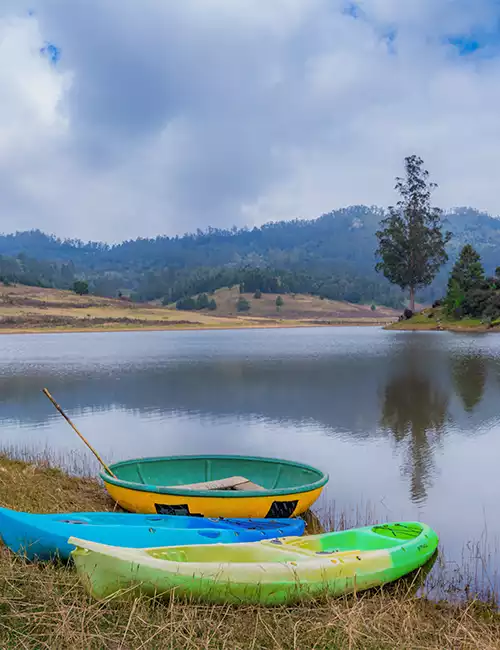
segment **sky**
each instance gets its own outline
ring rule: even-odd
[[[433,199],[443,208],[465,205],[500,214],[500,0],[181,0],[31,0],[0,0],[0,233],[36,228],[61,236],[110,241],[182,233],[211,226],[256,225],[281,219],[310,218],[350,204],[389,205],[395,201],[394,177],[402,173],[404,156],[419,154],[439,187]]]

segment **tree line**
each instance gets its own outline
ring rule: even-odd
[[[240,286],[245,293],[306,293],[335,300],[343,300],[355,303],[376,303],[396,307],[402,305],[402,294],[387,283],[382,283],[345,272],[341,273],[313,272],[281,269],[269,266],[253,267],[249,265],[176,269],[165,267],[159,270],[152,270],[136,275],[125,275],[117,271],[99,272],[93,271],[81,272],[72,261],[61,262],[32,258],[23,253],[13,256],[0,255],[0,280],[4,285],[16,283],[35,286],[73,290],[77,293],[113,297],[125,295],[135,302],[161,300],[165,305],[181,301],[186,309],[209,308],[213,309],[213,305],[196,306],[189,298],[202,294],[213,294],[218,288]]]
[[[53,262],[32,258],[23,253],[19,253],[16,257],[12,257],[0,255],[0,281],[5,285],[17,283],[34,286],[49,287],[54,287],[64,289],[68,289],[72,288],[75,278],[75,268],[73,262],[61,263]]]
[[[469,209],[447,215],[431,203],[434,188],[419,156],[411,155],[404,160],[405,176],[396,179],[397,203],[386,210],[354,206],[323,215],[317,219],[270,223],[258,228],[208,229],[184,236],[134,240],[111,246],[102,243],[56,238],[36,230],[0,236],[0,281],[74,290],[78,292],[113,297],[125,296],[134,301],[160,300],[165,304],[178,303],[189,309],[214,309],[211,296],[219,288],[239,285],[244,293],[306,293],[330,299],[403,308],[405,295],[409,297],[409,307],[413,312],[416,298],[430,303],[447,292],[448,258],[457,256],[463,245],[470,244],[482,255],[486,278],[491,277],[500,253],[500,221]]]

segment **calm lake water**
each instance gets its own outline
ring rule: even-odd
[[[364,518],[367,512],[377,519],[421,519],[438,530],[450,565],[471,550],[470,542],[481,540],[494,548],[500,535],[500,335],[462,335],[439,332],[390,332],[375,328],[307,328],[280,330],[63,334],[0,336],[0,448],[55,450],[63,462],[75,453],[93,467],[90,454],[40,391],[45,385],[108,462],[142,456],[201,453],[234,453],[275,456],[307,462],[329,472],[330,482],[316,509],[318,513],[332,507]],[[495,572],[495,553],[487,559],[488,573]]]

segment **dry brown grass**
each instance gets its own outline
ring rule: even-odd
[[[235,326],[234,320],[220,318],[205,313],[173,311],[162,306],[132,303],[125,300],[88,296],[79,296],[69,291],[18,285],[0,288],[0,331],[63,330],[141,329],[186,328]]]
[[[176,310],[175,306],[165,307],[158,304],[136,304],[126,300],[87,296],[79,296],[69,291],[18,285],[0,288],[0,333],[48,331],[112,331],[146,329],[223,329],[261,327],[294,327],[312,325],[360,324],[371,325],[388,323],[395,319],[396,312],[386,308],[379,308],[374,313],[366,306],[330,301],[303,295],[285,296],[285,304],[278,314],[274,303],[276,296],[264,295],[259,301],[247,296],[253,306],[249,314],[237,314],[235,305],[240,292],[236,289],[222,289],[216,293],[218,308],[216,312],[182,311]]]
[[[93,511],[114,510],[114,503],[96,479],[84,477],[80,478],[69,476],[58,468],[52,467],[46,460],[35,464],[12,459],[0,454],[0,506],[30,512]]]
[[[391,322],[400,315],[398,311],[385,307],[379,307],[373,312],[369,306],[325,299],[321,299],[316,296],[301,294],[287,294],[282,296],[284,304],[278,312],[275,302],[278,294],[262,294],[260,299],[255,299],[251,293],[240,294],[238,287],[218,289],[213,296],[217,304],[217,315],[224,317],[240,317],[254,319],[290,320],[307,323],[311,321],[345,323],[351,322],[372,324],[376,323]],[[248,313],[242,314],[237,312],[236,305],[241,294],[250,303],[251,307]]]
[[[278,608],[207,606],[178,602],[174,596],[166,603],[143,598],[132,601],[112,599],[96,603],[86,595],[71,567],[50,563],[30,564],[0,548],[0,649],[23,648],[34,650],[94,650],[107,648],[127,650],[171,650],[184,649],[245,650],[249,649],[310,650],[360,649],[366,650],[405,649],[445,650],[449,649],[482,650],[500,648],[500,619],[492,609],[474,602],[455,607],[448,604],[437,604],[415,596],[419,578],[376,592],[369,592],[342,599],[319,601],[313,604]],[[0,503],[5,506],[41,512],[110,509],[112,504],[97,481],[90,479],[72,478],[42,463],[34,466],[0,456]]]
[[[306,650],[361,649],[413,649],[442,650],[446,649],[481,650],[500,648],[500,625],[498,616],[476,604],[459,607],[434,604],[424,599],[414,597],[408,590],[391,590],[320,602],[306,606],[274,608],[207,606],[177,602],[174,595],[167,604],[144,598],[128,601],[110,599],[104,602],[94,602],[85,594],[70,566],[59,566],[52,564],[28,564],[3,550],[0,554],[0,648],[8,648],[94,650],[105,648],[138,650],[189,649],[239,650],[257,648]]]

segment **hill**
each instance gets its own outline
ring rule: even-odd
[[[240,270],[251,268],[265,269],[275,277],[284,278],[285,292],[302,292],[355,303],[377,303],[400,307],[402,299],[402,293],[374,271],[376,242],[375,233],[384,212],[378,207],[352,206],[325,214],[316,219],[270,223],[261,227],[224,230],[210,228],[180,237],[159,236],[152,239],[138,239],[111,246],[104,243],[61,239],[35,231],[0,236],[0,276],[12,281],[36,283],[38,277],[42,285],[68,288],[74,277],[85,277],[91,284],[92,292],[98,295],[115,296],[120,292],[130,294],[134,300],[145,301],[161,298],[171,301],[183,296],[212,290],[240,282]],[[450,265],[454,260],[460,247],[465,243],[472,243],[481,255],[487,272],[491,272],[500,262],[500,220],[470,208],[460,208],[447,212],[445,224],[454,236],[449,246]],[[420,301],[429,302],[442,295],[449,267],[443,269],[433,286],[420,294]]]
[[[297,294],[284,295],[273,293],[263,294],[257,300],[252,293],[241,293],[237,287],[220,289],[214,292],[213,297],[217,305],[217,315],[225,317],[242,316],[237,310],[237,303],[239,298],[243,298],[249,302],[250,310],[245,314],[246,318],[289,320],[304,322],[353,322],[380,323],[384,321],[392,321],[399,316],[399,312],[390,308],[378,306],[374,311],[367,305],[361,305],[338,301],[334,301],[309,295]],[[277,309],[276,300],[281,295],[284,304]],[[175,309],[175,305],[170,305],[170,309]]]
[[[211,329],[300,326],[343,324],[347,325],[360,324],[386,324],[394,320],[397,314],[394,310],[380,308],[373,313],[369,308],[299,295],[285,298],[285,304],[278,314],[273,296],[265,296],[263,300],[254,300],[251,295],[246,296],[251,304],[250,312],[242,315],[236,312],[236,302],[240,295],[239,291],[226,289],[216,292],[215,297],[221,304],[215,312],[199,311],[179,311],[172,305],[168,307],[147,303],[137,304],[125,299],[115,299],[92,296],[79,296],[70,291],[18,285],[0,288],[0,333],[36,331],[87,331],[160,329]]]

